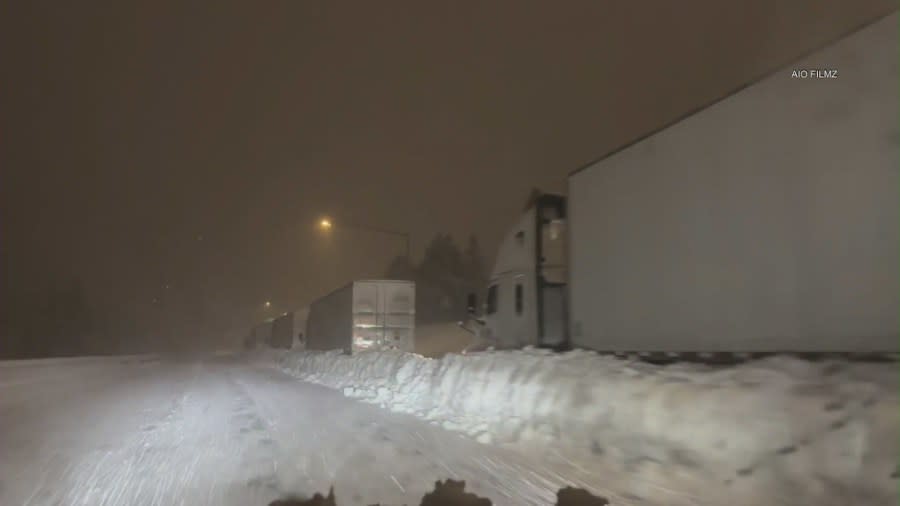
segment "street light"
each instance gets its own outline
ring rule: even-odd
[[[265,301],[264,303],[264,307],[266,308],[270,308],[271,306],[271,302],[269,301]]]
[[[403,232],[353,224],[344,222],[340,222],[340,225],[346,228],[351,228],[361,230],[365,230],[404,238],[405,243],[406,257],[411,262],[411,257],[410,234],[407,232]],[[325,232],[331,230],[334,226],[334,221],[327,217],[322,217],[318,223],[318,228]]]

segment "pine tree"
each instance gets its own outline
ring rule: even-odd
[[[416,270],[415,280],[417,284],[417,313],[422,321],[445,321],[458,318],[458,314],[464,303],[463,300],[465,296],[463,256],[449,234],[437,234],[428,245],[422,262]]]
[[[389,279],[406,280],[415,280],[415,267],[411,264],[409,259],[405,255],[401,255],[394,258],[385,271],[385,278]]]
[[[421,262],[417,265],[411,265],[405,257],[396,257],[386,269],[386,277],[392,279],[410,279],[416,283],[416,303],[417,320],[421,322],[454,321],[465,317],[467,293],[482,291],[486,282],[487,272],[479,243],[474,235],[470,235],[465,251],[461,251],[450,235],[438,233],[434,236],[427,246]]]
[[[476,236],[471,234],[464,254],[465,276],[467,293],[477,293],[483,289],[487,281],[488,273],[480,246]]]

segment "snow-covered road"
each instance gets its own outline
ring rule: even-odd
[[[394,413],[341,396],[341,392],[293,379],[276,371],[228,358],[185,361],[110,358],[0,363],[0,505],[262,505],[290,495],[309,496],[334,484],[338,504],[416,504],[438,479],[465,479],[469,490],[491,498],[497,504],[553,504],[556,490],[567,483],[581,483],[578,471],[533,460],[504,449],[481,444],[408,415]]]

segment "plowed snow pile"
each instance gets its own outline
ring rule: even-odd
[[[623,469],[662,477],[674,473],[699,476],[707,483],[782,504],[833,504],[896,503],[898,444],[900,436],[900,406],[897,365],[836,362],[810,362],[786,358],[775,358],[726,368],[687,364],[658,366],[580,351],[558,354],[530,349],[446,356],[438,360],[401,352],[371,352],[350,356],[335,352],[291,352],[280,357],[280,367],[297,378],[343,390],[343,394],[396,411],[412,414],[468,434],[482,442],[512,444],[525,449],[550,450],[589,469],[593,461],[613,462]]]

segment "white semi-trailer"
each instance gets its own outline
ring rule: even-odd
[[[265,345],[269,345],[271,341],[274,320],[268,319],[263,322],[258,324],[251,329],[251,336],[250,340],[252,344],[251,347]]]
[[[898,17],[895,13],[849,35],[819,51],[569,175],[568,199],[545,194],[518,222],[501,245],[488,289],[479,333],[494,346],[563,345],[618,352],[895,352],[900,350],[900,292],[898,267],[900,132],[898,121]]]
[[[269,345],[274,348],[295,349],[301,349],[305,348],[307,320],[309,312],[309,308],[307,307],[285,313],[281,316],[275,319],[273,323],[271,339]]]
[[[348,354],[368,350],[397,349],[407,351],[414,351],[415,311],[415,286],[413,282],[394,280],[360,280],[349,284],[317,300],[310,305],[307,323],[306,350],[342,350]]]

